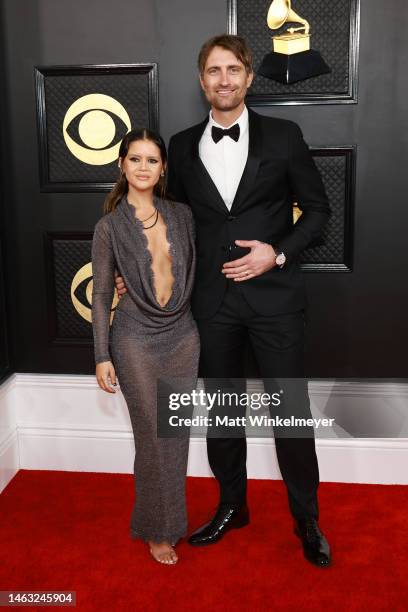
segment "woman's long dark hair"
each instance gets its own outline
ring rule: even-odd
[[[159,134],[152,131],[146,128],[142,128],[137,130],[132,130],[127,133],[122,140],[119,150],[119,159],[123,160],[128,153],[129,147],[132,142],[139,140],[147,140],[156,144],[160,151],[161,160],[164,167],[164,176],[161,176],[154,188],[154,194],[161,198],[166,198],[167,168],[167,152],[165,144],[162,138]],[[121,173],[116,183],[111,191],[107,196],[104,202],[103,211],[104,214],[114,211],[122,198],[128,191],[128,183],[124,172],[120,171]]]

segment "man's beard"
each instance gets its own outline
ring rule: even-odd
[[[241,104],[243,100],[242,99],[234,98],[233,99],[229,101],[220,99],[219,97],[215,97],[217,98],[211,100],[210,102],[213,108],[220,111],[224,111],[225,112],[234,110]]]

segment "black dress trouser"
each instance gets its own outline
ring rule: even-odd
[[[236,390],[240,383],[245,384],[245,364],[246,342],[250,340],[262,379],[304,377],[304,311],[268,316],[258,315],[248,304],[238,283],[230,280],[222,303],[216,314],[211,318],[197,320],[201,342],[200,373],[205,379],[206,388],[216,385],[216,379],[233,379]],[[319,476],[313,431],[307,437],[278,437],[275,430],[275,445],[281,474],[287,488],[290,510],[295,518],[318,517],[317,489],[319,482]],[[247,447],[245,436],[226,438],[207,435],[207,447],[209,464],[220,486],[220,503],[239,508],[246,502],[247,475],[246,468]],[[297,417],[311,418],[308,399],[298,411]]]

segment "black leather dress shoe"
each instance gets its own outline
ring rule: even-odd
[[[312,518],[301,520],[296,520],[295,534],[301,539],[305,558],[318,567],[326,567],[330,565],[331,561],[331,557],[330,548],[327,540],[320,530],[316,520]]]
[[[198,546],[212,544],[220,540],[226,533],[232,529],[237,529],[245,526],[249,524],[249,512],[246,504],[239,509],[230,508],[230,506],[220,505],[215,515],[211,521],[193,533],[187,541],[192,545]]]

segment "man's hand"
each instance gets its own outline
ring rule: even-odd
[[[119,273],[115,268],[114,274],[115,284],[119,299],[124,295],[126,294],[127,290],[124,283],[123,279],[119,274]]]
[[[230,278],[237,282],[245,281],[260,275],[276,266],[276,253],[271,245],[255,240],[236,240],[235,243],[238,246],[251,249],[251,252],[243,257],[224,264],[222,271],[226,278]]]
[[[115,370],[113,365],[111,361],[105,361],[107,362],[102,362],[96,365],[96,376],[98,384],[101,389],[109,393],[117,393],[111,386],[116,386],[116,379]],[[110,379],[110,383],[109,385],[108,376]]]

